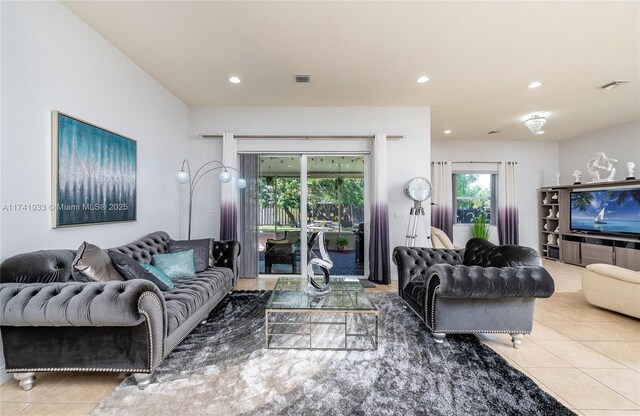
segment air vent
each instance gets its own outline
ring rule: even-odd
[[[296,83],[310,83],[310,75],[300,74],[294,74],[294,79]]]
[[[606,90],[610,90],[619,86],[631,82],[627,80],[617,80],[601,86],[600,88]]]
[[[487,133],[489,135],[498,134],[501,132],[499,131],[492,131],[494,130],[490,131]]]

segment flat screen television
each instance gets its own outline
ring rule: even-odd
[[[634,235],[640,237],[640,186],[605,189],[572,191],[570,195],[571,205],[570,216],[570,227],[572,231],[581,231],[593,233]]]

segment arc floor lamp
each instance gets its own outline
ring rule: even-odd
[[[225,183],[229,183],[233,177],[229,170],[236,171],[240,176],[240,172],[236,169],[225,165],[221,162],[216,160],[209,161],[203,164],[192,177],[189,161],[184,158],[181,168],[176,174],[175,178],[178,183],[183,184],[189,184],[189,202],[188,225],[188,239],[191,239],[192,206],[193,196],[195,188],[201,179],[207,174],[216,170],[222,169],[219,175],[220,182]],[[236,180],[236,186],[240,189],[244,189],[246,186],[246,180],[239,176]]]

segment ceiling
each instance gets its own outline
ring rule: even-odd
[[[545,136],[536,136],[536,140],[560,140],[640,118],[640,2],[595,1],[591,2],[374,2],[362,1],[290,2],[234,1],[230,2],[76,1],[64,4],[189,106],[431,106],[432,138],[449,140],[496,139],[522,140],[533,139],[520,117],[539,111],[549,112]],[[614,80],[628,80],[632,82],[609,91],[597,88]],[[292,74],[311,74],[311,84],[294,84]],[[538,80],[545,84],[537,89],[526,89],[528,83]],[[431,77],[425,85],[415,83],[420,74]],[[240,85],[227,82],[231,74],[242,78]],[[486,135],[490,130],[500,130],[500,134]]]

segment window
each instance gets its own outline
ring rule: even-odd
[[[457,173],[453,175],[453,200],[455,205],[456,219],[455,223],[472,223],[474,218],[482,215],[486,215],[488,222],[494,226],[496,223],[496,181],[497,175],[488,173]]]

